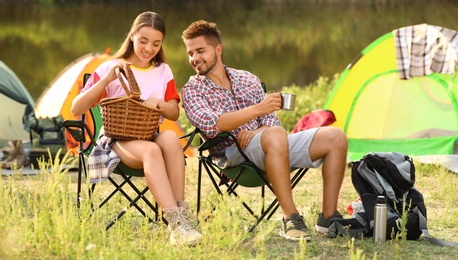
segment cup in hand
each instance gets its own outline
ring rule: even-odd
[[[294,111],[295,110],[295,106],[296,96],[295,94],[284,93],[280,93],[281,95],[281,109],[284,110]]]

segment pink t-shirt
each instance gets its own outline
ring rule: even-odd
[[[131,68],[141,92],[141,99],[146,100],[154,97],[166,101],[166,102],[172,99],[176,99],[179,103],[180,100],[172,72],[167,63],[162,63],[156,67],[153,65],[146,69],[138,68],[132,65]],[[119,63],[123,59],[113,59],[103,63],[94,71],[81,92],[83,92],[90,88],[102,78],[114,64]],[[127,95],[119,80],[115,79],[114,81],[110,82],[95,104],[99,103],[102,98],[109,97],[118,97]],[[127,86],[129,86],[127,80],[124,80]]]

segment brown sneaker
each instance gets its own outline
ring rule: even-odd
[[[13,141],[9,141],[2,149],[2,156],[1,161],[4,162],[8,161],[13,159],[13,153],[15,149],[15,147],[13,143]]]
[[[22,144],[22,140],[15,140],[13,141],[9,141],[7,146],[2,149],[2,153],[3,153],[6,160],[2,160],[2,168],[13,169],[13,168],[18,169],[29,164],[28,160],[26,155]]]
[[[282,220],[282,223],[280,231],[280,236],[290,240],[302,240],[310,241],[311,239],[310,234],[309,236],[309,231],[303,220],[303,217],[299,214],[296,213],[287,218]]]

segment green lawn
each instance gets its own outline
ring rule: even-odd
[[[208,177],[204,175],[201,208],[199,218],[204,237],[203,244],[194,247],[170,245],[167,227],[161,222],[148,223],[135,209],[128,210],[126,215],[105,233],[105,224],[129,203],[117,196],[105,207],[97,211],[90,217],[90,202],[87,197],[87,187],[85,186],[80,210],[76,206],[77,173],[64,170],[58,162],[41,164],[42,173],[34,176],[22,176],[19,170],[16,175],[0,178],[0,259],[192,259],[418,259],[455,259],[458,254],[458,248],[432,246],[423,236],[417,241],[392,240],[382,244],[374,244],[371,239],[356,240],[346,237],[332,239],[313,233],[311,242],[307,243],[284,240],[279,235],[281,212],[277,212],[270,221],[264,221],[251,233],[245,231],[254,223],[254,218],[248,214],[238,201],[218,196],[212,188]],[[458,175],[435,165],[421,165],[416,162],[416,187],[423,194],[428,212],[428,224],[430,235],[449,241],[458,242]],[[295,112],[279,112],[280,121],[290,131],[299,118],[313,110],[321,108],[338,77],[320,78],[316,83],[304,88],[296,86],[284,87],[281,92],[298,94]],[[317,214],[321,208],[322,179],[320,169],[311,169],[293,192],[296,204],[310,229],[314,226]],[[195,214],[196,210],[197,170],[197,157],[187,158],[186,196]],[[350,168],[347,168],[339,202],[339,211],[346,214],[346,207],[358,196],[351,182]],[[239,191],[249,203],[259,202],[260,190],[243,188]],[[97,186],[93,200],[95,204],[108,194],[112,187],[108,182]],[[192,129],[182,113],[179,122],[187,134]],[[144,185],[143,179],[137,179],[138,183]],[[216,203],[216,211],[210,211]],[[210,216],[207,222],[205,216]],[[268,199],[274,198],[269,194]]]
[[[204,238],[203,244],[193,247],[169,245],[167,227],[162,223],[148,223],[133,208],[107,232],[104,231],[105,224],[127,203],[119,197],[115,198],[110,205],[97,211],[93,216],[89,217],[90,202],[85,198],[79,211],[76,206],[76,172],[67,172],[55,164],[49,171],[35,176],[21,176],[20,174],[0,179],[0,259],[154,259],[158,258],[167,259],[306,259],[453,259],[458,254],[458,249],[430,245],[423,236],[417,241],[392,240],[382,244],[374,244],[371,239],[361,240],[353,240],[348,237],[340,237],[333,240],[312,232],[312,242],[306,243],[285,240],[278,235],[281,215],[279,211],[274,215],[272,220],[263,222],[251,233],[245,231],[255,221],[236,200],[229,200],[226,196],[221,198],[213,192],[208,177],[204,175],[202,208],[200,217]],[[428,213],[428,225],[431,235],[449,241],[458,241],[458,175],[432,165],[417,165],[417,179],[416,186],[424,195]],[[294,192],[294,198],[309,227],[313,227],[321,202],[321,183],[320,168],[309,171]],[[197,158],[188,158],[186,194],[194,213],[195,211],[197,179]],[[346,206],[358,197],[351,183],[350,169],[347,169],[339,203],[339,210],[346,214]],[[251,202],[259,201],[259,190],[245,188],[239,191]],[[95,190],[94,203],[109,192],[111,185],[104,183]],[[217,203],[217,210],[211,215],[212,203]],[[204,215],[210,215],[209,221],[204,221]],[[139,184],[143,184],[143,179],[138,179]]]

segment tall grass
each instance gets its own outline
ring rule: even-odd
[[[40,164],[40,172],[36,175],[22,175],[20,170],[14,175],[0,178],[0,259],[224,259],[434,259],[454,259],[458,253],[458,248],[439,247],[429,244],[423,236],[417,241],[392,240],[382,244],[374,244],[371,239],[354,240],[349,237],[330,238],[311,232],[312,240],[308,243],[284,240],[278,234],[282,212],[277,212],[270,221],[264,221],[251,233],[246,231],[254,222],[254,218],[234,199],[217,195],[204,173],[201,209],[199,218],[204,237],[203,244],[194,247],[170,245],[167,227],[161,222],[150,222],[131,208],[109,231],[105,231],[105,225],[129,203],[120,196],[114,197],[111,202],[91,215],[91,202],[88,198],[86,184],[83,191],[80,209],[76,205],[76,172],[66,169],[63,162],[55,160]],[[424,165],[416,163],[417,175],[416,187],[424,196],[428,214],[428,225],[431,236],[458,242],[458,176],[437,165]],[[310,229],[314,226],[317,214],[321,208],[321,196],[322,188],[321,169],[311,169],[294,191],[295,202]],[[198,164],[196,156],[187,159],[186,196],[195,214]],[[346,213],[346,207],[358,196],[351,182],[350,169],[347,167],[338,206],[341,213]],[[316,95],[316,105],[310,105],[310,109],[317,109],[324,101],[318,96],[327,96],[319,91],[320,87],[300,90],[290,86],[288,90],[297,91],[301,96]],[[260,190],[240,187],[239,193],[244,196],[246,202],[251,204],[259,202]],[[92,200],[96,206],[111,190],[112,186],[108,182],[97,186]],[[136,183],[143,186],[144,180],[139,178]],[[269,194],[266,199],[274,199]],[[153,218],[153,212],[147,211]]]
[[[263,222],[251,233],[245,232],[255,220],[238,202],[225,196],[221,197],[213,191],[204,175],[202,210],[199,217],[204,235],[203,243],[195,247],[169,245],[169,235],[165,225],[161,222],[149,222],[132,208],[107,233],[104,226],[128,203],[120,196],[114,198],[112,202],[105,207],[98,210],[90,217],[90,202],[84,192],[80,209],[76,208],[76,173],[67,171],[60,167],[61,171],[42,171],[34,176],[22,176],[19,171],[17,175],[3,177],[0,182],[0,259],[153,259],[157,258],[172,259],[302,259],[306,258],[371,259],[451,259],[458,253],[458,249],[441,247],[431,245],[422,237],[417,241],[394,240],[381,244],[374,244],[371,239],[356,240],[346,237],[330,239],[318,234],[312,233],[312,241],[308,243],[283,240],[278,234],[281,215],[278,211],[270,221]],[[417,188],[424,194],[427,207],[430,232],[433,236],[452,241],[458,241],[457,198],[458,176],[440,167],[417,165]],[[321,182],[320,169],[309,171],[304,179],[294,192],[295,201],[309,228],[314,225],[321,203]],[[197,180],[196,176],[197,169],[196,158],[188,158],[187,179],[187,198],[195,210]],[[339,210],[345,213],[346,206],[357,197],[351,183],[350,170],[347,169],[339,203]],[[259,190],[243,188],[240,193],[245,194],[246,203],[255,203],[259,201]],[[105,183],[96,188],[93,201],[97,202],[111,190],[111,185]],[[138,179],[137,184],[142,185],[144,180]],[[210,216],[208,220],[204,221],[204,216]],[[216,204],[216,211],[210,211]]]

